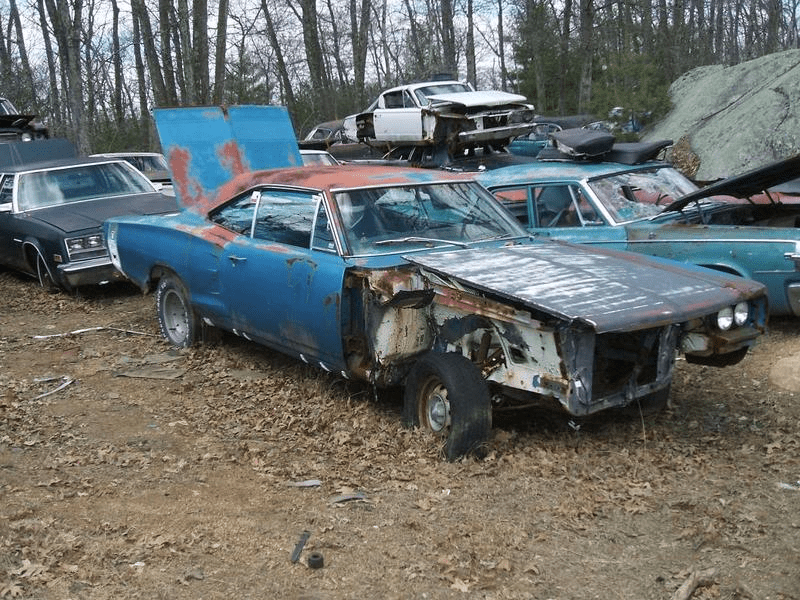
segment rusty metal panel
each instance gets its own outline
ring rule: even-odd
[[[208,204],[221,186],[239,174],[259,170],[302,165],[302,160],[288,113],[284,107],[272,106],[236,106],[228,108],[211,107],[155,109],[154,114],[163,150],[169,165],[178,200],[183,207],[203,206]]]
[[[406,259],[442,276],[449,277],[487,293],[518,302],[566,319],[582,322],[593,327],[598,333],[641,329],[681,322],[709,314],[743,299],[738,291],[719,284],[710,272],[694,272],[652,261],[648,257],[617,253],[558,243],[543,243],[538,245],[474,249],[438,253],[408,255]]]

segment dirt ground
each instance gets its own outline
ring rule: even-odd
[[[773,321],[770,333],[740,365],[720,370],[679,363],[668,411],[651,418],[604,417],[576,424],[561,415],[541,411],[497,415],[487,459],[442,462],[436,440],[402,428],[397,394],[379,394],[227,335],[219,344],[175,353],[158,337],[153,298],[125,285],[83,291],[80,295],[49,294],[15,274],[0,273],[0,516],[0,599],[296,599],[391,598],[672,599],[694,574],[714,570],[691,599],[800,599],[800,362],[800,321]],[[296,563],[290,558],[304,530],[311,534]],[[309,569],[308,557],[322,554],[323,568]]]

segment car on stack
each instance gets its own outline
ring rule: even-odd
[[[781,185],[797,178],[800,167],[800,154],[700,188],[666,162],[656,158],[672,143],[668,140],[644,143],[615,143],[612,134],[581,129],[552,132],[553,146],[544,149],[534,161],[481,172],[475,177],[499,199],[536,238],[561,240],[640,253],[675,260],[762,282],[768,289],[771,315],[800,316],[800,205],[777,193],[761,194],[765,190],[783,189]]]
[[[49,129],[39,120],[32,114],[23,114],[16,108],[10,100],[0,97],[0,142],[11,142],[49,139]]]
[[[450,460],[480,449],[490,434],[492,408],[549,404],[577,417],[615,408],[657,409],[667,402],[677,353],[698,362],[717,366],[739,362],[765,328],[767,307],[762,284],[669,261],[564,243],[532,241],[526,231],[472,177],[434,170],[372,166],[303,166],[287,112],[276,107],[155,109],[155,119],[183,211],[174,215],[117,217],[106,220],[104,229],[114,265],[144,291],[154,291],[159,328],[170,343],[181,348],[198,342],[213,328],[228,331],[331,372],[380,387],[404,385],[404,421],[442,436],[444,453]],[[237,137],[234,132],[265,131],[263,136]]]
[[[408,153],[421,152],[423,147],[434,147],[443,155],[458,156],[482,147],[501,148],[516,136],[526,133],[532,128],[535,116],[533,108],[524,96],[495,90],[476,91],[469,83],[451,80],[421,82],[403,85],[385,90],[362,113],[348,116],[342,121],[345,137],[369,144],[388,145],[389,149],[396,148],[409,148]]]

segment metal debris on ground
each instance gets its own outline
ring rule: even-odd
[[[43,393],[33,398],[33,400],[41,399],[56,393],[62,390],[71,384],[75,382],[75,379],[65,376],[61,378],[61,384],[54,389]],[[42,381],[49,381],[55,378],[49,378]]]
[[[121,332],[127,334],[148,336],[155,337],[155,335],[147,332],[143,332],[132,330],[128,330],[120,328],[104,326],[97,326],[88,328],[80,329],[64,333],[44,335],[39,335],[31,336],[35,339],[47,339],[61,337],[66,337],[90,332],[109,331]]]
[[[301,534],[299,539],[292,553],[291,558],[291,563],[296,563],[299,559],[302,550],[310,536],[310,531],[304,530]]]

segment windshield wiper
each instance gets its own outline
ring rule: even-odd
[[[373,243],[377,246],[382,245],[409,243],[413,243],[417,242],[422,243],[440,243],[453,245],[465,248],[469,248],[469,244],[463,242],[436,238],[432,238],[417,236],[408,236],[408,237],[388,239],[386,240],[380,240]]]

